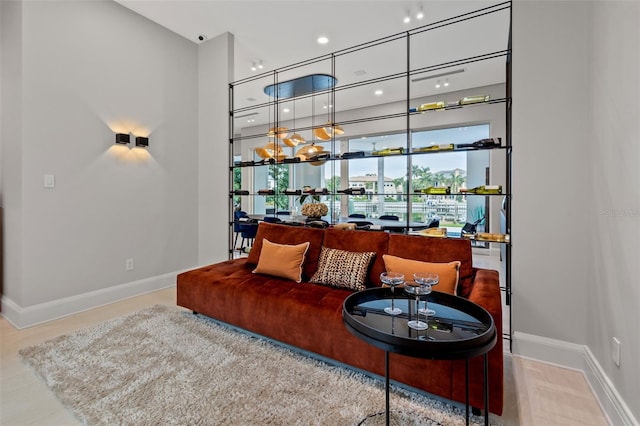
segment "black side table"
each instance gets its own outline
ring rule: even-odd
[[[489,425],[488,398],[488,358],[487,354],[496,343],[497,335],[493,319],[487,311],[478,305],[460,297],[438,292],[433,292],[427,296],[420,296],[428,299],[429,308],[434,309],[437,313],[429,318],[427,329],[418,331],[408,327],[407,323],[415,313],[414,305],[415,297],[404,293],[401,289],[397,288],[394,294],[396,304],[401,306],[403,314],[392,316],[384,312],[384,308],[391,305],[392,294],[390,288],[373,288],[354,293],[345,299],[343,306],[343,320],[347,329],[357,337],[385,351],[385,370],[386,424],[389,425],[389,352],[426,359],[465,359],[466,363],[465,369],[466,423],[469,424],[469,386],[468,367],[470,358],[482,355],[484,360],[484,399],[485,425]]]

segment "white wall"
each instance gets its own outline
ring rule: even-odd
[[[199,207],[199,227],[198,238],[199,264],[210,264],[229,259],[229,213],[231,208],[229,195],[229,147],[228,130],[229,93],[228,84],[233,80],[234,46],[234,38],[232,34],[226,33],[199,45],[198,94],[199,136],[198,168],[199,172],[199,189],[198,193]]]
[[[637,276],[640,207],[638,162],[640,158],[639,102],[640,12],[638,2],[516,1],[514,5],[513,40],[513,146],[513,307],[514,353],[583,369],[614,424],[635,424],[640,413],[640,370],[639,363],[640,292]],[[622,341],[621,367],[615,367],[611,359],[611,340],[614,335]]]
[[[640,2],[594,2],[590,35],[591,51],[589,65],[589,99],[590,135],[588,148],[591,155],[585,166],[589,172],[586,186],[590,193],[589,201],[584,210],[589,222],[589,250],[585,254],[588,261],[586,291],[588,297],[587,344],[624,399],[628,402],[636,418],[640,418],[640,291],[637,269],[640,259],[640,150]],[[621,363],[618,368],[611,359],[613,336],[621,341]]]
[[[586,297],[587,261],[586,256],[588,221],[583,209],[591,195],[586,183],[588,179],[588,153],[586,64],[587,15],[581,2],[553,2],[519,1],[513,7],[513,196],[512,210],[513,276],[513,326],[515,331],[581,344],[586,344]]]
[[[4,315],[20,326],[174,283],[176,271],[197,265],[198,248],[198,159],[198,46],[111,1],[89,2],[25,2],[2,2],[4,21],[10,20],[11,37],[6,37],[3,21],[3,59],[3,75],[3,97],[2,122],[3,200],[6,213]],[[150,137],[149,150],[114,146],[115,132],[131,133]],[[55,189],[43,189],[43,174],[55,174]],[[125,271],[126,258],[135,259],[135,270]]]

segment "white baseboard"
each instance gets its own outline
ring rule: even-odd
[[[629,407],[619,393],[589,348],[585,346],[584,371],[586,377],[593,390],[613,425],[621,425],[638,426],[640,424],[631,411]]]
[[[72,296],[22,308],[12,300],[3,295],[1,300],[2,308],[2,315],[15,327],[19,329],[25,328],[108,304],[135,296],[173,286],[176,281],[176,275],[181,272],[175,272],[148,278],[90,292]]]
[[[572,343],[519,332],[514,332],[512,337],[513,341],[513,354],[566,368],[577,370],[583,373],[612,425],[621,425],[636,426],[640,424],[635,417],[593,354],[587,346]]]

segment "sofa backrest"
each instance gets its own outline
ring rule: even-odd
[[[266,238],[269,241],[273,243],[293,245],[309,242],[310,244],[305,257],[305,261],[303,265],[303,275],[308,279],[314,274],[318,266],[318,261],[324,237],[324,230],[316,228],[276,224],[264,222],[260,222],[255,239],[247,260],[247,264],[257,265],[262,247],[262,240]]]
[[[390,234],[389,241],[388,254],[404,258],[428,262],[449,262],[458,260],[462,262],[459,273],[458,295],[468,297],[473,279],[472,255],[471,244],[469,240],[459,239],[429,238],[429,237],[394,234]]]
[[[264,238],[274,243],[285,244],[299,244],[305,242],[310,242],[303,267],[303,274],[308,280],[317,270],[321,246],[355,252],[376,252],[376,257],[370,270],[368,282],[374,286],[381,286],[379,275],[385,271],[383,253],[405,258],[429,262],[449,262],[457,260],[461,262],[458,290],[458,295],[466,297],[470,292],[474,274],[472,264],[472,253],[470,241],[463,239],[447,239],[389,233],[380,231],[346,230],[334,228],[321,229],[308,227],[302,227],[261,222],[247,260],[247,264],[257,265]]]
[[[385,270],[382,256],[388,252],[389,233],[380,231],[346,230],[332,228],[325,229],[325,235],[323,245],[329,248],[337,249],[355,252],[376,252],[374,263],[370,269],[368,282],[373,285],[380,286],[381,282],[379,276]]]

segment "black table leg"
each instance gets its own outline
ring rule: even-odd
[[[389,378],[389,352],[385,350],[385,396],[386,400],[385,404],[386,416],[386,425],[389,426],[390,422],[390,415],[389,392],[389,385],[390,387]]]
[[[489,394],[488,371],[488,356],[486,352],[483,356],[484,358],[484,399],[485,421],[485,426],[489,426]]]
[[[469,358],[465,359],[465,413],[466,425],[468,426],[469,424]]]

